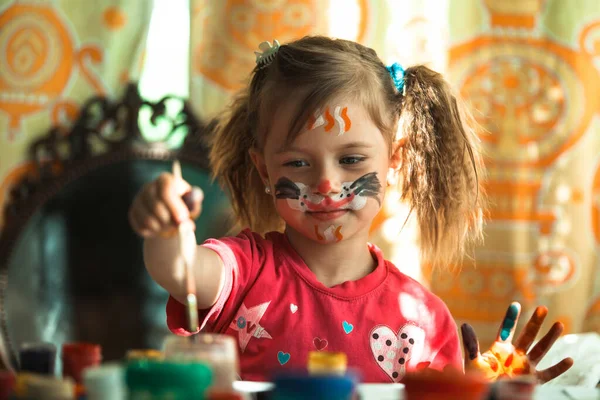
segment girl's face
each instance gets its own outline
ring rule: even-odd
[[[389,148],[381,132],[372,122],[367,112],[358,104],[341,99],[330,103],[316,112],[293,142],[286,144],[286,137],[295,114],[294,103],[282,105],[274,116],[271,128],[267,135],[262,154],[254,153],[253,158],[275,201],[277,211],[286,223],[288,229],[294,230],[308,238],[323,243],[332,243],[347,239],[357,234],[367,235],[372,221],[381,208],[383,202],[388,171],[390,167]]]

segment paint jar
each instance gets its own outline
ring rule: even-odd
[[[347,357],[345,353],[339,352],[315,351],[310,351],[308,355],[307,368],[310,375],[343,375],[346,373],[347,365]]]
[[[8,400],[13,393],[16,383],[16,377],[12,372],[8,371],[0,371],[0,400]]]
[[[15,392],[16,399],[31,400],[73,400],[75,397],[75,384],[71,378],[66,378],[62,379],[45,375],[31,374],[19,374],[17,381],[17,389]]]
[[[19,371],[45,375],[54,375],[55,371],[56,351],[56,347],[53,343],[39,342],[33,342],[29,343],[23,343],[19,349]]]
[[[218,334],[197,334],[193,339],[189,337],[170,336],[165,339],[163,352],[166,360],[180,362],[192,361],[197,362],[201,362],[210,366],[213,372],[213,382],[211,390],[226,393],[233,392],[233,382],[237,379],[239,368],[237,345],[235,339],[230,336]]]
[[[143,360],[137,360],[129,363],[126,368],[125,376],[129,400],[173,400],[204,399],[207,391],[212,382],[212,373],[210,367],[206,364],[194,362],[178,362]]]
[[[115,363],[102,364],[104,365],[87,368],[83,373],[83,378],[87,400],[126,400],[127,396],[127,392],[125,382],[125,372],[122,365]]]
[[[490,400],[531,400],[534,398],[534,394],[536,383],[534,376],[520,376],[515,378],[505,379],[499,379],[491,385],[491,390],[487,399]]]
[[[62,373],[63,377],[70,377],[76,382],[76,393],[77,399],[85,394],[85,389],[83,385],[83,371],[87,368],[100,365],[102,359],[101,346],[97,344],[81,342],[75,343],[65,343],[62,347],[62,360],[63,366]]]
[[[427,369],[415,372],[409,373],[405,375],[402,381],[405,386],[405,400],[481,400],[486,399],[489,392],[489,381],[480,373],[466,373],[450,368],[446,368],[443,372],[431,369]]]
[[[355,381],[353,377],[349,375],[340,376],[338,375],[319,375],[291,374],[277,376],[274,381],[275,387],[270,397],[273,400],[302,400],[306,399],[317,400],[349,400],[353,399],[355,387]]]
[[[164,356],[163,352],[153,349],[131,349],[127,351],[125,359],[128,361],[139,360],[163,360]]]
[[[82,373],[85,368],[99,365],[102,359],[101,346],[97,344],[80,342],[78,343],[65,343],[62,348],[63,377],[72,377],[77,384],[83,384]]]
[[[232,392],[227,393],[223,392],[208,392],[206,396],[206,400],[244,400],[244,399],[243,395],[238,393]]]

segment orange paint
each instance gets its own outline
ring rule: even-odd
[[[329,107],[327,107],[325,111],[325,112],[324,116],[327,122],[327,123],[324,128],[324,129],[326,132],[330,132],[335,125],[335,120],[329,111]]]
[[[316,225],[314,225],[314,229],[315,233],[316,236],[319,241],[323,241],[325,239],[324,236],[321,235],[318,230],[318,226]]]
[[[307,129],[309,130],[313,129],[313,127],[316,121],[316,117],[312,114],[310,115],[309,115],[307,123]]]
[[[341,226],[338,226],[335,232],[335,236],[338,242],[342,240],[343,238],[343,236],[341,232]]]
[[[345,126],[344,131],[347,132],[351,127],[351,121],[347,114],[347,107],[344,107],[341,112],[341,116],[344,122]]]

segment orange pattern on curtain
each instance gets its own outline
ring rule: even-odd
[[[191,9],[190,100],[196,112],[203,117],[209,117],[221,111],[226,105],[235,91],[242,88],[255,64],[254,51],[258,51],[258,43],[277,40],[282,44],[307,35],[322,34],[329,34],[328,8],[330,1],[304,0],[279,0],[275,1],[257,0],[227,0],[223,1],[191,0]],[[359,9],[358,34],[354,39],[363,40],[368,29],[369,11],[368,0],[359,0],[354,2]]]
[[[28,145],[39,135],[46,133],[50,126],[67,126],[76,118],[80,105],[94,94],[118,96],[129,79],[137,80],[141,70],[147,30],[151,16],[152,2],[140,2],[129,0],[104,0],[95,2],[92,8],[88,3],[75,0],[0,0],[0,208],[11,185],[31,168],[22,162],[27,158]],[[0,228],[2,224],[3,213],[0,213]]]
[[[495,337],[499,323],[511,300],[521,300],[526,315],[538,304],[547,305],[550,310],[545,329],[555,319],[561,320],[569,332],[600,330],[600,302],[598,287],[594,282],[598,272],[597,248],[600,243],[600,128],[597,121],[600,104],[600,12],[595,20],[579,23],[576,42],[558,41],[542,33],[541,18],[548,3],[542,0],[506,1],[482,0],[490,28],[450,48],[449,69],[451,80],[475,111],[475,118],[481,126],[481,137],[488,169],[487,189],[490,199],[490,210],[484,246],[475,250],[476,263],[466,262],[459,274],[449,275],[445,272],[428,272],[432,289],[445,300],[457,320],[470,322],[481,335],[486,347]]]

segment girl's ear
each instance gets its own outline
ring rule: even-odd
[[[269,178],[265,161],[263,154],[258,150],[252,147],[249,151],[250,156],[259,174],[265,185],[269,185]]]
[[[387,180],[387,185],[390,186],[396,185],[398,182],[398,176],[400,168],[402,164],[402,158],[403,148],[406,143],[406,138],[402,137],[394,142],[392,145],[392,153],[390,159],[390,166],[388,171]]]
[[[407,137],[401,137],[401,138],[393,142],[392,147],[392,153],[390,159],[390,168],[397,170],[401,167],[402,163],[402,157],[403,149],[407,141]]]

